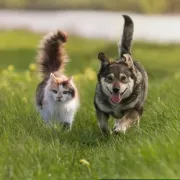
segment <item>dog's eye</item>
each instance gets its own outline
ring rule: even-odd
[[[57,90],[52,90],[53,93],[57,94]]]
[[[125,76],[121,76],[121,80],[124,81],[128,78]]]
[[[114,75],[110,74],[112,75],[108,75],[106,78],[107,80],[111,82],[112,81],[114,80]]]

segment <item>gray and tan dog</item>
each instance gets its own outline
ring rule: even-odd
[[[125,21],[123,33],[121,42],[118,47],[119,51],[119,58],[114,61],[110,61],[108,57],[104,53],[100,52],[98,58],[101,63],[101,67],[98,74],[98,80],[95,93],[94,103],[96,111],[99,126],[102,132],[106,134],[110,133],[108,126],[108,120],[110,115],[114,117],[116,121],[114,128],[114,133],[125,132],[129,127],[137,122],[139,124],[140,117],[143,112],[143,106],[147,95],[148,85],[148,79],[147,74],[144,68],[137,62],[132,60],[131,53],[132,35],[133,37],[134,25],[132,20],[128,15],[123,15]]]

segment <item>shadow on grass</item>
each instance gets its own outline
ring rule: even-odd
[[[33,111],[32,115],[34,116],[28,115],[30,117],[27,117],[29,123],[27,127],[27,122],[21,122],[21,125],[26,132],[27,136],[29,136],[36,141],[38,140],[44,144],[49,144],[57,142],[62,146],[64,145],[68,145],[70,147],[75,147],[78,143],[78,148],[82,147],[86,149],[87,148],[97,148],[100,146],[111,146],[116,143],[120,143],[120,144],[132,139],[132,133],[136,133],[137,136],[137,132],[138,128],[134,127],[128,131],[127,135],[122,134],[116,135],[114,134],[107,136],[101,133],[99,129],[96,121],[91,122],[89,121],[86,122],[86,126],[84,126],[84,122],[80,122],[76,120],[75,121],[73,125],[73,127],[71,131],[66,130],[60,125],[55,126],[57,127],[50,127],[45,124],[43,120],[39,117],[38,113],[34,112]]]

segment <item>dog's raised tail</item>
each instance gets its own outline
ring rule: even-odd
[[[67,36],[66,33],[59,31],[55,31],[57,32],[52,32],[45,36],[41,42],[40,45],[38,53],[37,62],[39,66],[39,68],[43,78],[49,77],[50,73],[63,72],[64,68],[64,66],[68,60],[68,58],[66,52],[64,48],[64,45],[67,40]]]
[[[134,28],[134,24],[132,19],[127,15],[123,15],[124,21],[124,26],[122,38],[121,42],[119,44],[119,48],[118,46],[119,52],[120,57],[123,57],[123,54],[131,54],[131,48],[133,36]]]

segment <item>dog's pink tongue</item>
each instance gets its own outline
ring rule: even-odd
[[[119,94],[113,94],[111,97],[111,101],[115,104],[119,103],[121,100],[121,98]]]

